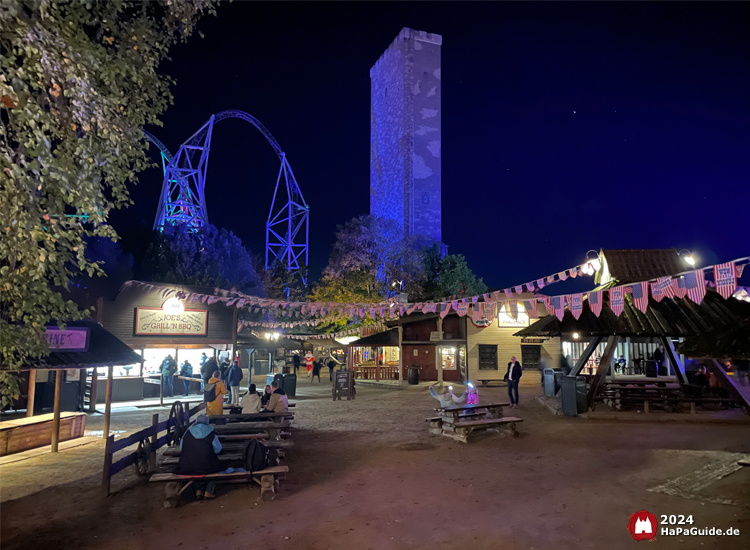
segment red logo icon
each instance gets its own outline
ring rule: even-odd
[[[634,540],[639,541],[654,539],[658,528],[658,524],[656,516],[644,510],[638,512],[631,515],[627,528]]]

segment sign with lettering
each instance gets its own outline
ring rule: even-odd
[[[334,373],[334,383],[332,392],[334,401],[340,400],[345,396],[347,400],[351,400],[355,398],[354,377],[354,372],[350,370],[339,370]]]
[[[164,335],[187,336],[205,336],[207,332],[207,320],[208,312],[199,310],[186,310],[181,313],[169,313],[159,308],[136,308],[135,335]]]
[[[61,330],[57,327],[46,327],[44,338],[51,351],[74,352],[84,352],[88,351],[89,341],[89,329],[85,327],[70,327],[65,330]]]

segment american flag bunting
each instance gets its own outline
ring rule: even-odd
[[[736,289],[737,281],[737,275],[734,261],[716,265],[714,268],[714,279],[717,291],[724,299],[728,299],[733,294]]]
[[[582,312],[582,293],[578,293],[569,296],[569,307],[570,311],[576,320],[579,319]]]
[[[684,280],[688,298],[697,304],[700,304],[704,298],[706,294],[705,277],[702,269],[689,272],[684,275]]]
[[[588,302],[589,308],[598,318],[600,314],[602,309],[602,291],[593,291],[587,293]]]
[[[631,285],[632,291],[633,300],[636,306],[639,310],[645,314],[648,308],[649,300],[648,294],[648,290],[649,282],[641,282]]]
[[[623,286],[617,286],[609,289],[609,299],[610,303],[609,306],[613,313],[615,313],[619,318],[624,308],[624,296],[625,294]]]
[[[564,301],[565,301],[563,296],[556,296],[551,298],[551,305],[554,311],[554,313],[561,322],[564,316]]]
[[[518,316],[518,304],[516,300],[512,300],[508,302],[506,310],[507,314],[514,320],[517,320]]]
[[[538,319],[538,314],[536,304],[536,300],[526,300],[522,303],[524,304],[524,308],[527,314],[530,319]]]
[[[651,294],[654,299],[658,302],[660,302],[664,296],[662,293],[661,286],[658,281],[656,281],[650,284],[651,288]]]
[[[687,292],[685,285],[685,280],[682,276],[672,280],[672,290],[675,296],[679,298],[684,298]]]

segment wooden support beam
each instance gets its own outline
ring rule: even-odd
[[[593,410],[595,404],[594,400],[605,378],[615,352],[619,338],[617,335],[608,336],[607,344],[603,355],[601,359],[596,373],[590,387],[588,397],[588,406],[589,410]]]
[[[31,417],[34,413],[35,398],[36,376],[36,369],[31,369],[29,372],[28,388],[27,395],[27,408],[26,417]]]
[[[403,351],[402,347],[403,335],[403,325],[399,324],[397,328],[398,334],[399,363],[399,381],[402,383],[405,379],[403,371]]]
[[[664,346],[669,359],[674,367],[676,375],[681,385],[687,383],[687,379],[684,367],[676,353],[675,349],[670,338],[663,336],[661,338],[661,342]]]
[[[722,382],[722,386],[728,391],[731,397],[739,403],[747,414],[750,414],[750,402],[737,387],[734,381],[726,372],[720,363],[720,362],[712,358],[705,361],[708,370]]]
[[[89,408],[89,412],[96,412],[96,408],[98,383],[98,370],[96,367],[92,369],[91,382],[90,401]]]
[[[114,435],[107,437],[106,438],[103,472],[102,497],[109,497],[111,485],[110,470],[112,463],[112,456],[110,452],[110,448],[114,443]]]
[[[58,453],[59,439],[60,417],[60,405],[62,389],[63,370],[56,370],[55,390],[54,399],[54,413],[52,426],[51,443],[51,453]]]
[[[113,366],[108,366],[108,375],[106,387],[105,402],[105,410],[104,423],[103,438],[106,440],[109,436],[110,427],[111,407],[113,380]]]
[[[151,443],[150,445],[151,453],[149,461],[150,467],[152,471],[156,469],[156,453],[157,447],[158,433],[156,433],[151,436]],[[159,421],[159,414],[155,413],[152,417],[152,426],[158,425]],[[188,418],[189,421],[189,415]]]
[[[597,347],[601,342],[603,338],[600,336],[598,336],[589,341],[589,343],[577,362],[571,371],[570,370],[569,376],[577,376],[595,351]]]

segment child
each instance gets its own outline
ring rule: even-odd
[[[478,391],[476,387],[473,383],[469,382],[467,384],[467,394],[466,405],[478,405]]]

